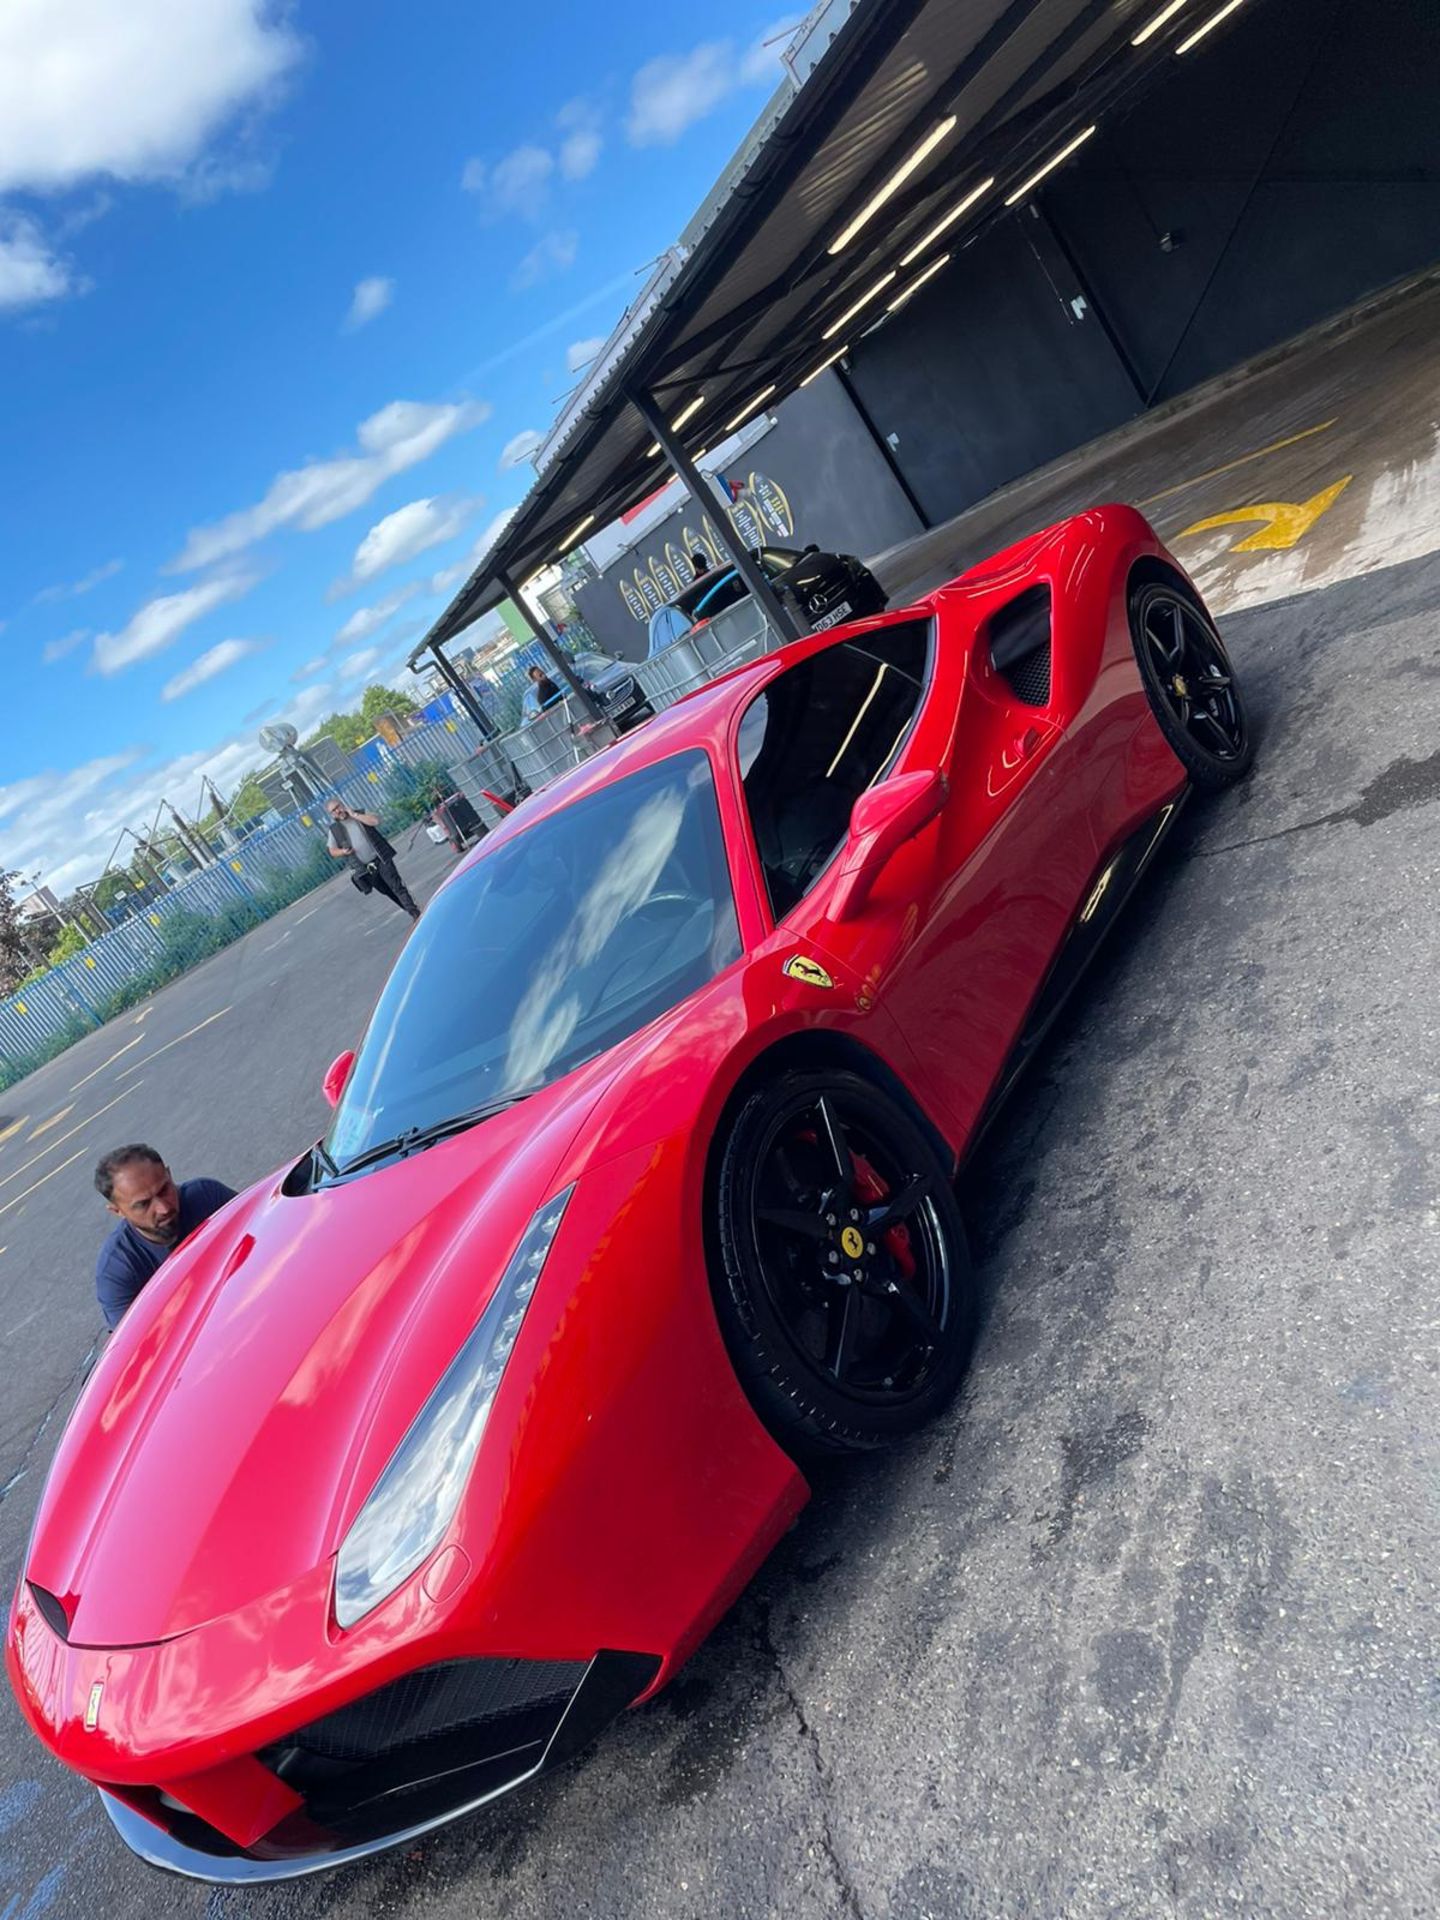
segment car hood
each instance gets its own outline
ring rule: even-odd
[[[164,1641],[290,1585],[331,1555],[403,1434],[485,1306],[520,1236],[611,1074],[602,1060],[452,1140],[319,1193],[286,1196],[278,1177],[243,1194],[173,1254],[131,1309],[80,1398],[54,1460],[33,1533],[25,1574],[62,1605],[72,1645],[119,1647]]]

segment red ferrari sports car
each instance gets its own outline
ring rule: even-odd
[[[168,1260],[127,1317],[83,1392],[53,1462],[9,1620],[6,1661],[24,1713],[53,1753],[96,1784],[124,1840],[152,1863],[217,1882],[282,1879],[411,1839],[575,1755],[612,1716],[664,1685],[738,1594],[808,1497],[802,1465],[816,1451],[873,1447],[931,1417],[958,1383],[972,1338],[974,1292],[952,1177],[1191,790],[1241,775],[1253,750],[1227,654],[1195,591],[1138,513],[1105,506],[1024,541],[912,606],[790,645],[705,688],[525,804],[454,871],[396,964],[358,1051],[331,1069],[332,1126],[296,1164],[237,1198]]]

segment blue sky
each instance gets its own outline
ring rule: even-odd
[[[51,0],[0,11],[0,460],[6,481],[0,547],[0,645],[12,688],[11,722],[0,748],[0,864],[65,887],[99,872],[120,824],[146,822],[163,792],[192,809],[203,768],[227,788],[261,756],[253,734],[266,717],[313,721],[395,667],[465,572],[477,542],[533,477],[515,458],[548,423],[581,358],[618,318],[643,267],[676,237],[779,78],[777,0],[610,8],[557,0],[500,10],[466,0]]]

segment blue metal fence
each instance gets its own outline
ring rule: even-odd
[[[334,875],[322,813],[303,810],[255,834],[11,997],[0,1001],[0,1088],[9,1086],[96,1027],[141,1000]],[[448,774],[447,784],[468,794],[489,825],[498,817],[484,790],[507,791],[518,772],[533,789],[544,784],[609,738],[604,730],[589,738],[572,727],[565,707],[488,744],[471,718],[455,712],[383,749],[373,742],[353,760],[357,771],[335,790],[353,807],[378,812],[387,825],[418,816],[420,791],[428,775]],[[690,689],[776,641],[745,603],[734,632],[718,630],[673,648],[637,670],[654,707],[668,706]],[[524,677],[512,668],[511,684],[499,687],[495,705],[518,710]]]
[[[58,967],[51,968],[8,999],[0,999],[0,1087],[10,1085],[73,1042],[236,939],[335,874],[336,869],[325,848],[326,826],[319,810],[301,810],[273,826],[251,834],[204,869],[194,873]],[[473,753],[483,743],[479,731],[468,718],[449,717],[417,732],[386,751],[383,764],[364,766],[336,789],[350,806],[392,817],[413,817],[423,777]]]

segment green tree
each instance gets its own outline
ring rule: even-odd
[[[380,716],[388,713],[399,719],[407,718],[419,710],[417,703],[408,693],[378,684],[372,684],[365,689],[359,715],[368,727],[368,734],[373,732]]]
[[[364,740],[369,738],[374,730],[359,713],[333,713],[322,720],[304,744],[308,746],[321,737],[329,736],[346,752],[353,752]]]
[[[8,995],[30,968],[14,891],[15,874],[0,867],[0,991]]]
[[[262,815],[269,809],[270,803],[253,773],[245,777],[232,799],[227,816],[227,823],[233,827],[239,827]]]
[[[84,935],[76,925],[67,923],[47,955],[47,964],[51,967],[57,967],[84,949],[87,943]]]

